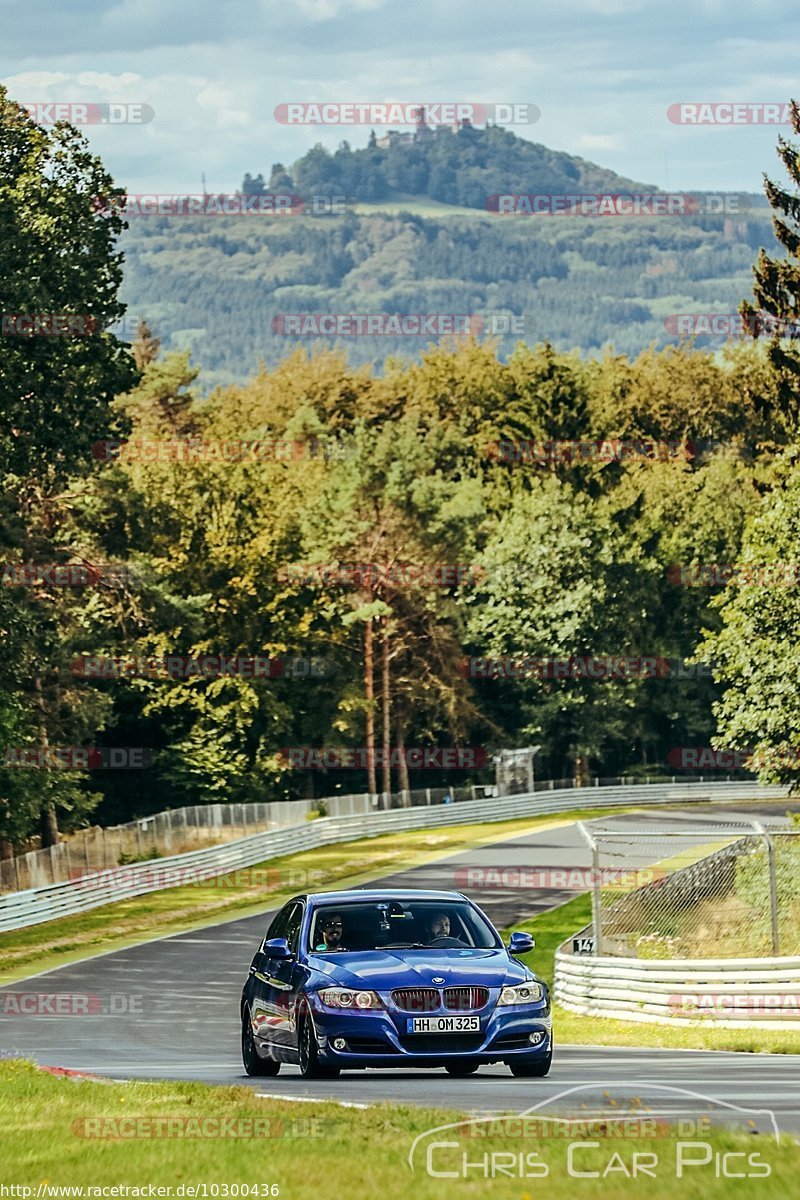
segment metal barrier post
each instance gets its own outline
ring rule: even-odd
[[[779,953],[779,916],[774,842],[760,822],[753,822],[753,827],[766,843],[768,859],[772,944],[772,952],[776,957]]]
[[[578,820],[576,827],[589,845],[592,852],[592,918],[594,938],[594,954],[598,957],[601,953],[601,906],[600,883],[599,845],[596,839],[592,836],[583,822]]]

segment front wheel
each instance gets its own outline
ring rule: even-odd
[[[249,1011],[245,1008],[242,1015],[242,1028],[241,1037],[242,1057],[244,1068],[248,1076],[277,1076],[280,1070],[280,1062],[270,1058],[264,1059],[258,1055],[255,1043]]]
[[[477,1061],[464,1060],[466,1061],[455,1060],[444,1065],[447,1073],[455,1077],[465,1077],[474,1073],[478,1070],[480,1063]]]
[[[510,1061],[508,1065],[513,1076],[526,1078],[547,1076],[550,1070],[552,1061],[552,1046],[546,1057],[536,1060],[523,1061],[525,1060]]]
[[[328,1067],[320,1062],[312,1020],[309,1016],[304,1016],[300,1021],[298,1033],[299,1067],[301,1075],[307,1079],[336,1078],[339,1074],[339,1069],[335,1067]]]

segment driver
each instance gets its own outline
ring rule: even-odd
[[[449,937],[451,928],[450,919],[447,913],[441,912],[434,914],[430,922],[429,929],[429,942],[444,937]]]
[[[322,942],[316,945],[315,949],[322,952],[339,951],[345,951],[346,947],[342,944],[343,924],[342,914],[338,912],[326,912],[319,917],[318,932]]]

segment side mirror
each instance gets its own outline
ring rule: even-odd
[[[262,951],[268,958],[276,960],[288,960],[295,957],[285,938],[265,939],[262,947]]]
[[[513,932],[511,936],[509,944],[507,948],[509,953],[513,955],[527,953],[534,949],[535,945],[535,940],[529,933],[521,932]]]

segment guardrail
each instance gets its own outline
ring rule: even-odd
[[[457,803],[373,811],[369,795],[348,798],[357,810],[354,815],[326,817],[182,854],[88,874],[69,881],[0,896],[0,933],[79,913],[120,900],[233,872],[278,857],[336,842],[344,842],[394,831],[496,821],[584,809],[743,799],[747,797],[776,798],[786,795],[787,788],[777,785],[761,786],[751,782],[734,783],[664,783],[610,787],[573,788],[511,796],[461,801]]]
[[[800,957],[775,958],[648,960],[602,956],[576,956],[565,952],[562,946],[555,954],[554,998],[563,1008],[584,1015],[663,1024],[684,1025],[706,1023],[729,1028],[800,1028]]]
[[[774,830],[769,834],[755,821],[755,832],[735,840],[669,876],[629,892],[600,915],[598,880],[594,880],[593,921],[562,944],[555,953],[553,997],[563,1008],[583,1015],[649,1023],[737,1028],[800,1028],[800,956],[778,956],[778,891],[775,885],[773,838],[794,835],[791,831]],[[670,899],[692,905],[711,896],[723,900],[733,884],[736,861],[762,848],[766,839],[766,855],[771,865],[772,956],[635,958],[629,940],[642,935],[642,909],[647,910],[648,901],[660,901],[668,910]],[[749,925],[757,920],[758,910],[751,905],[745,918]],[[633,930],[615,936],[614,922],[624,931],[629,924]],[[718,934],[716,949],[724,948]],[[594,839],[584,830],[596,851]]]

